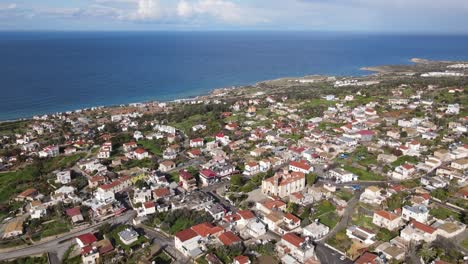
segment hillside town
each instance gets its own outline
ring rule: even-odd
[[[207,96],[171,102],[136,103],[117,107],[100,107],[47,115],[0,124],[0,264],[22,259],[28,263],[217,263],[231,264],[266,263],[360,263],[466,263],[468,254],[468,139],[468,78],[457,75],[422,73],[418,76],[374,75],[370,77],[352,79],[329,77],[315,80],[266,82],[235,89],[220,89]]]

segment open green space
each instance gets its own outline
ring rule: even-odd
[[[342,168],[345,170],[355,174],[358,175],[359,180],[366,181],[380,181],[385,179],[384,177],[373,172],[365,170],[350,166],[351,165],[346,165]]]

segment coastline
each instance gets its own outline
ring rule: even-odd
[[[107,108],[109,109],[121,107],[128,107],[132,105],[141,104],[170,103],[176,104],[194,100],[202,100],[215,98],[221,96],[217,94],[221,91],[225,92],[245,88],[251,86],[256,86],[263,83],[282,81],[289,81],[297,79],[303,79],[312,76],[317,76],[313,74],[308,74],[301,77],[282,77],[273,79],[258,81],[254,83],[228,87],[220,88],[214,88],[206,92],[201,93],[197,95],[180,97],[180,98],[164,100],[154,100],[131,102],[125,103],[94,106],[70,110],[36,114],[26,117],[17,118],[4,120],[0,120],[0,124],[33,120],[36,117],[68,113],[76,113],[84,111]],[[368,72],[368,75],[356,76],[344,76],[318,75],[327,78],[327,77],[350,78],[367,78],[381,74],[403,74],[414,73],[419,70],[436,67],[446,66],[450,64],[459,63],[468,63],[465,61],[436,61],[419,58],[412,58],[408,61],[413,64],[401,65],[392,65],[368,66],[359,68],[359,70]]]

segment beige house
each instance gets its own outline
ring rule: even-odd
[[[176,164],[172,161],[168,160],[164,160],[166,161],[161,162],[159,166],[159,170],[162,172],[167,172],[175,168],[176,166]]]
[[[281,197],[281,198],[289,196],[293,193],[302,191],[305,187],[305,174],[301,172],[294,172],[290,173],[284,172],[280,172],[273,176],[262,181],[262,192],[268,195]]]

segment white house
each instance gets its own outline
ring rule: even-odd
[[[373,224],[377,225],[377,226],[385,228],[389,230],[393,230],[398,229],[402,222],[401,220],[401,216],[392,212],[381,210],[379,210],[374,212],[373,219]]]
[[[138,148],[134,151],[134,155],[136,159],[141,160],[149,157],[149,153],[144,149],[142,148]]]
[[[410,164],[404,164],[395,168],[395,169],[392,174],[392,178],[396,179],[397,180],[404,180],[409,178],[414,174],[416,170],[414,166]]]
[[[296,260],[300,263],[303,263],[310,258],[314,257],[314,246],[310,242],[303,238],[293,233],[288,233],[283,235],[281,240],[276,246],[276,251],[281,255],[285,256],[289,256]]]
[[[460,110],[460,106],[457,102],[457,104],[448,104],[446,112],[446,114],[451,114],[455,115],[459,114]]]
[[[369,230],[362,227],[360,227],[353,225],[355,226],[351,226],[346,229],[346,234],[349,238],[357,240],[362,243],[368,245],[370,245],[374,243],[376,234],[373,232]]]
[[[411,220],[409,224],[400,232],[400,237],[406,241],[420,241],[431,242],[435,240],[437,235],[436,229],[430,226],[424,224],[415,220]]]
[[[412,206],[405,205],[402,209],[402,219],[408,221],[412,219],[422,223],[425,223],[428,219],[429,210],[425,206],[421,205],[416,206]]]
[[[205,211],[209,213],[213,218],[216,222],[217,221],[221,220],[224,216],[226,212],[226,211],[222,205],[218,203],[214,203],[216,204],[212,204],[205,207]]]
[[[335,181],[338,183],[343,183],[355,181],[358,179],[358,176],[341,168],[335,168],[337,169],[333,169],[328,172],[330,177],[335,178]]]
[[[301,172],[305,174],[307,174],[313,172],[313,167],[309,165],[306,161],[302,160],[300,161],[291,161],[289,164],[289,170],[293,171],[294,172]]]
[[[360,201],[365,203],[374,204],[380,204],[384,201],[386,197],[385,197],[381,194],[381,190],[379,187],[375,186],[369,186],[369,187],[365,189],[365,191],[361,194]]]
[[[306,236],[308,236],[314,239],[318,239],[326,235],[329,231],[329,227],[320,223],[320,222],[317,221],[303,228],[303,234]]]
[[[119,239],[126,245],[130,245],[138,240],[139,234],[132,228],[126,228],[118,233]]]
[[[203,147],[204,145],[204,140],[201,138],[194,138],[196,139],[191,139],[189,143],[190,147],[192,148],[196,148]]]
[[[56,182],[58,182],[62,184],[69,184],[71,181],[71,171],[69,170],[65,170],[67,171],[60,171],[56,173],[56,178],[57,176]]]
[[[203,238],[195,232],[195,231],[190,228],[179,232],[175,234],[174,238],[175,244],[175,248],[180,252],[187,257],[192,258],[194,258],[202,254],[202,251],[198,242]]]

